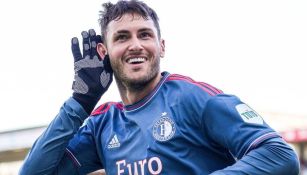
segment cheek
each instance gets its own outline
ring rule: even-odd
[[[161,45],[158,44],[160,43],[156,43],[156,44],[152,46],[152,51],[153,49],[156,54],[161,54],[162,51],[163,53],[163,49],[162,49]]]
[[[114,47],[110,47],[113,49],[109,49],[108,52],[109,56],[114,59],[114,58],[118,59],[122,58],[123,55],[125,50],[124,47],[116,46],[112,46]]]
[[[110,54],[109,56],[110,58],[110,62],[112,69],[115,69],[117,64],[116,62],[117,62],[115,58],[114,60],[114,56],[113,58]]]

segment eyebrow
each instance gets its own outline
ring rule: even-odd
[[[144,31],[155,32],[150,28],[140,28],[142,29],[138,30],[138,32],[146,32]]]
[[[131,33],[127,30],[120,30],[116,32],[115,31],[115,35],[120,34],[124,34]],[[146,31],[155,32],[150,28],[142,28],[138,30],[138,32],[142,32]]]
[[[118,34],[122,34],[129,33],[129,31],[127,30],[120,30],[114,33],[116,34],[114,35]]]

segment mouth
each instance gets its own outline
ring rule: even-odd
[[[145,62],[146,60],[146,58],[140,57],[133,57],[135,58],[130,58],[125,61],[129,64],[140,64]]]

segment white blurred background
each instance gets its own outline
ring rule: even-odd
[[[148,0],[147,3],[157,10],[161,22],[162,36],[166,41],[166,56],[162,61],[163,70],[167,70],[172,73],[178,73],[190,76],[199,81],[203,81],[213,85],[228,93],[237,95],[258,111],[262,111],[307,115],[306,98],[307,83],[306,79],[307,71],[305,61],[307,57],[307,1],[264,0],[254,1],[239,0],[231,1],[224,0],[212,1],[204,1],[196,0],[182,1]],[[1,33],[0,47],[1,51],[0,88],[0,98],[1,116],[0,130],[20,128],[36,125],[47,124],[56,114],[60,106],[71,94],[71,86],[73,79],[73,60],[70,49],[70,39],[75,36],[80,36],[80,31],[94,28],[99,33],[98,12],[101,8],[102,0],[68,0],[64,1],[56,0],[49,1],[31,0],[13,0],[0,2]],[[120,101],[115,83],[109,92],[103,97],[102,101]]]
[[[162,68],[172,73],[177,73],[189,76],[198,81],[203,81],[215,86],[227,93],[235,94],[257,111],[266,120],[279,131],[303,128],[307,129],[307,109],[306,105],[307,97],[307,71],[305,61],[307,57],[307,0],[260,0],[256,1],[244,0],[222,0],[210,1],[194,0],[184,1],[144,0],[159,14],[162,36],[166,42],[166,56],[162,61]],[[48,1],[32,0],[11,0],[9,1],[0,1],[0,52],[0,132],[47,125],[54,117],[65,100],[71,96],[71,86],[73,79],[73,60],[70,49],[70,39],[75,36],[80,36],[81,31],[93,28],[99,33],[98,13],[104,0],[67,0],[63,1],[57,0]],[[103,97],[100,103],[107,101],[120,101],[115,82]]]

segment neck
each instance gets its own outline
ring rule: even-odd
[[[133,87],[123,83],[119,80],[115,78],[119,91],[121,98],[125,106],[126,105],[130,105],[135,103],[139,101],[149,94],[149,93],[153,91],[153,89],[157,86],[160,81],[161,77],[162,77],[160,72],[155,77],[145,84],[134,86]]]

